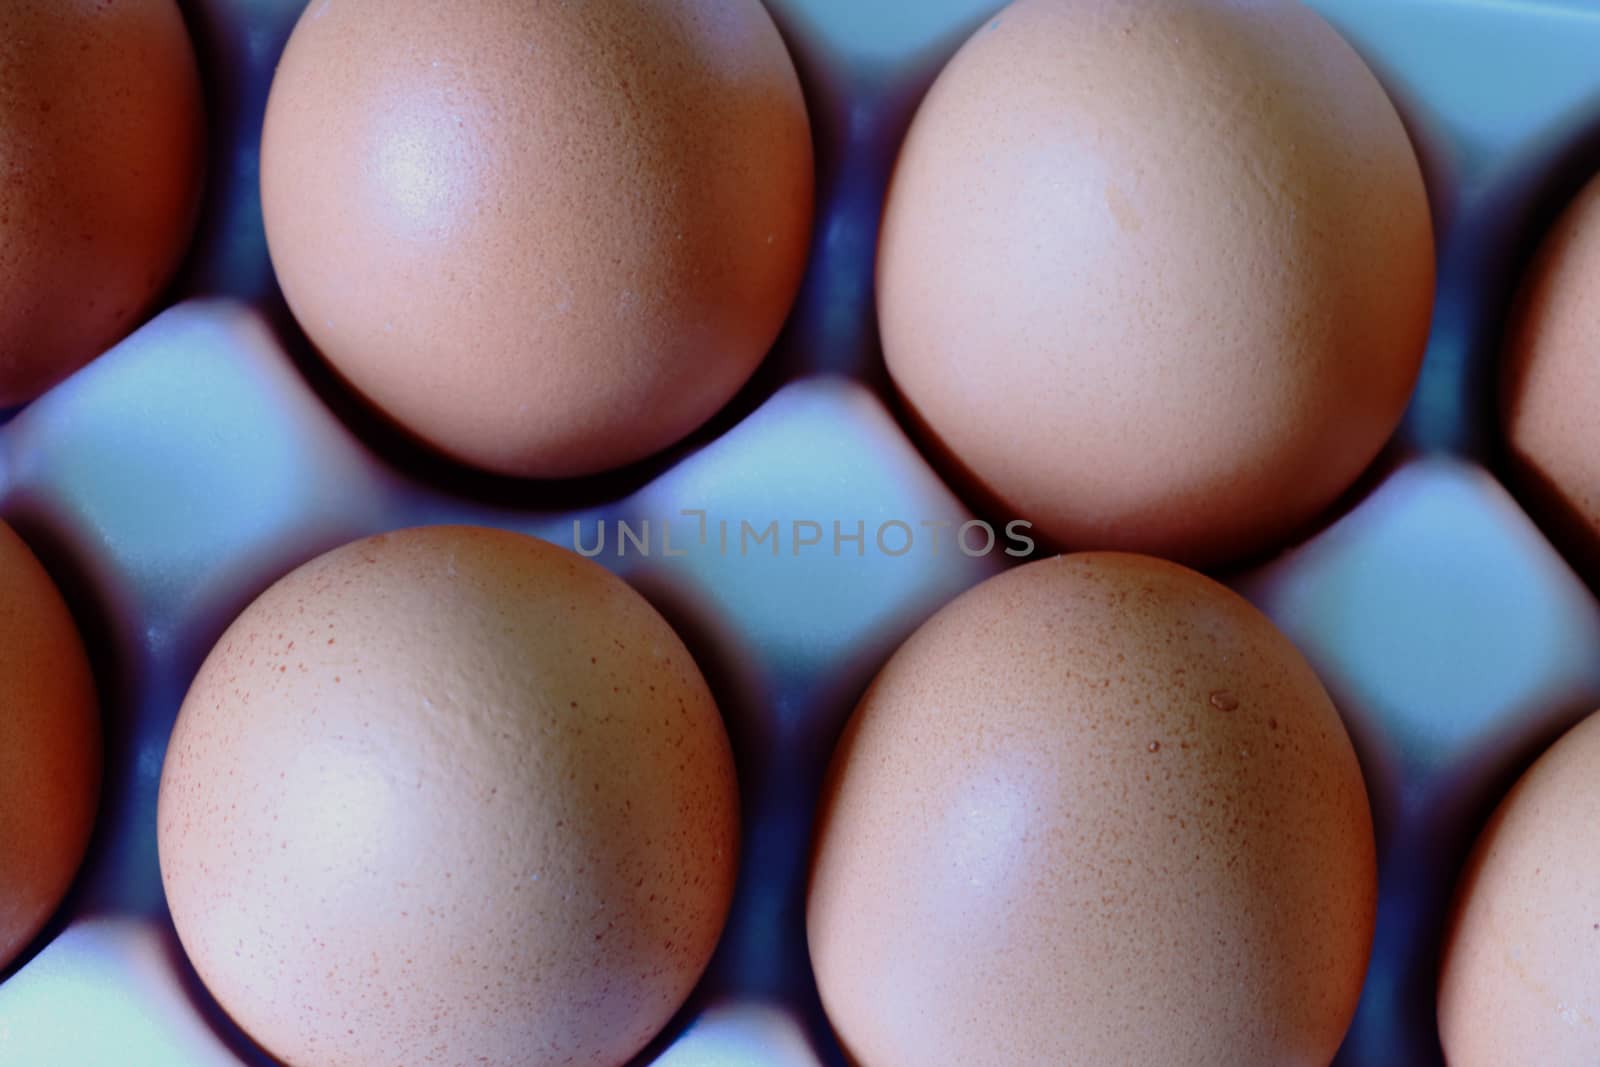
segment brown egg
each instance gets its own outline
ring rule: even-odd
[[[620,1066],[643,1047],[682,1004],[710,958],[729,907],[738,858],[738,796],[729,743],[712,696],[684,645],[651,606],[619,578],[567,551],[517,533],[439,526],[372,538],[328,553],[279,581],[239,616],[207,659],[182,706],[164,765],[158,806],[161,873],[180,939],[208,989],[239,1024],[273,1054],[295,1067],[496,1064]]]
[[[174,274],[192,233],[201,186],[204,128],[199,73],[180,10],[174,0],[9,0],[0,6],[0,170],[7,178],[0,186],[0,408],[28,401],[115,343],[137,323]]]
[[[97,810],[102,763],[102,742],[95,689],[84,647],[67,607],[43,567],[9,527],[0,522],[0,971],[13,962],[57,909],[84,857]]]
[[[1600,580],[1600,424],[1595,415],[1600,409],[1600,180],[1592,181],[1557,223],[1540,250],[1522,290],[1508,336],[1501,395],[1502,422],[1511,453],[1512,472],[1521,493],[1544,524],[1591,579]]]
[[[1450,1067],[1505,1067],[1512,1064],[1566,1065],[1592,1064],[1600,1054],[1600,714],[1576,726],[1532,766],[1506,798],[1484,830],[1461,879],[1442,964],[1438,1008],[1441,1037]]]
[[[577,4],[492,0],[314,0],[293,33],[272,87],[262,147],[262,196],[272,260],[295,317],[334,368],[381,410],[422,439],[459,460],[511,475],[550,477],[582,475],[635,461],[684,437],[720,409],[752,374],[777,336],[803,272],[812,210],[813,168],[808,120],[798,80],[781,38],[758,0],[592,0]]]
[[[1028,519],[1060,546],[1133,549],[1207,565],[1276,546],[1333,502],[1377,454],[1396,426],[1414,385],[1428,333],[1434,285],[1432,227],[1420,166],[1394,107],[1362,60],[1325,22],[1295,0],[1019,0],[976,33],[942,73],[916,116],[894,174],[879,245],[878,306],[888,368],[929,442],[993,509]]]
[[[821,809],[808,901],[808,940],[824,1005],[847,1052],[860,1067],[1015,1067],[1020,1064],[1327,1067],[1353,1015],[1371,945],[1376,907],[1376,847],[1363,777],[1339,716],[1309,666],[1268,620],[1232,591],[1177,565],[1129,554],[1088,554],[1034,562],[985,582],[940,611],[895,654],[864,696],[835,755]]]

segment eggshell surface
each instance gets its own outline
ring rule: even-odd
[[[28,401],[109,347],[135,326],[174,274],[191,237],[200,196],[204,143],[204,117],[196,59],[179,9],[173,0],[9,0],[0,6],[0,209],[0,408]]]
[[[877,274],[882,339],[891,376],[933,450],[993,510],[1028,518],[1059,547],[1126,549],[1209,565],[1274,548],[1328,507],[1374,458],[1398,424],[1416,380],[1429,331],[1435,280],[1432,224],[1421,169],[1396,109],[1362,59],[1326,22],[1295,0],[1018,0],[981,28],[947,66],[921,106],[898,159],[882,226]]]
[[[162,774],[158,837],[164,883],[180,939],[208,989],[252,1038],[296,1067],[408,1064],[622,1065],[669,1021],[707,964],[728,910],[737,865],[738,797],[730,746],[714,701],[686,648],[645,599],[597,565],[525,535],[467,527],[429,527],[360,541],[316,559],[278,582],[239,617],[204,664],[182,707]]]
[[[1564,736],[1536,762],[1510,792],[1483,831],[1461,880],[1441,968],[1438,1008],[1441,1037],[1449,1067],[1495,1067],[1515,1063],[1577,1065],[1600,1060],[1600,716],[1591,716]]]
[[[1537,255],[1522,288],[1507,339],[1500,405],[1514,476],[1522,495],[1591,579],[1600,578],[1600,370],[1600,180],[1592,180],[1556,223]]]
[[[1370,948],[1377,899],[1372,820],[1360,769],[1338,714],[1308,665],[1272,625],[1243,599],[1192,571],[1147,557],[1089,553],[1031,563],[983,583],[935,615],[891,659],[862,699],[834,757],[822,803],[808,901],[808,939],[824,1004],[848,1057],[860,1067],[1010,1067],[1017,1064],[1319,1065],[1330,1063],[1354,1012]]]
[[[778,30],[757,0],[598,0],[581,4],[472,0],[442,5],[421,0],[319,0],[308,7],[279,63],[261,145],[263,209],[274,266],[294,314],[322,354],[357,391],[414,435],[461,461],[515,476],[571,477],[623,465],[678,441],[718,411],[748,379],[778,335],[803,272],[812,214],[813,168],[809,123],[798,80]]]
[[[95,688],[84,646],[68,609],[42,565],[10,527],[0,523],[0,971],[7,967],[42,929],[65,895],[83,858],[95,820],[102,766],[102,738]]]

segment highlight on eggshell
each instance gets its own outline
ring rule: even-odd
[[[810,241],[814,178],[810,127],[801,87],[783,40],[759,0],[588,0],[582,4],[489,0],[321,0],[308,6],[287,45],[271,88],[260,155],[263,208],[271,256],[285,297],[311,342],[348,385],[412,436],[464,463],[511,476],[557,478],[591,474],[637,461],[683,439],[727,404],[771,349],[798,290]]]
[[[642,596],[598,565],[530,536],[473,527],[426,527],[358,541],[313,560],[280,580],[239,615],[208,656],[181,707],[161,775],[158,836],[162,877],[179,939],[209,992],[247,1033],[285,1063],[384,1066],[433,1062],[621,1067],[669,1022],[706,968],[730,907],[739,849],[738,789],[729,741],[712,695],[685,645]]]
[[[1032,562],[988,580],[939,611],[894,653],[863,696],[835,752],[820,805],[807,900],[808,939],[821,999],[849,1061],[858,1067],[1014,1067],[1019,1064],[1155,1064],[1176,1062],[1254,1067],[1330,1064],[1354,1015],[1374,935],[1377,881],[1373,823],[1361,768],[1337,711],[1307,662],[1261,613],[1229,589],[1175,564],[1137,555],[1093,553]]]
[[[943,70],[920,107],[898,157],[881,227],[876,294],[885,360],[917,432],[945,468],[987,509],[1030,519],[1056,547],[1139,550],[1208,567],[1277,548],[1327,509],[1372,461],[1395,431],[1416,382],[1430,327],[1435,281],[1433,232],[1423,174],[1401,118],[1372,71],[1334,29],[1298,0],[1017,0],[979,28]]]
[[[103,756],[98,700],[85,648],[67,605],[38,559],[9,526],[0,522],[0,972],[12,965],[48,922],[64,898],[85,856],[99,803]]]
[[[190,241],[198,213],[204,164],[205,119],[196,56],[175,0],[7,0],[0,7],[0,167],[7,179],[0,185],[0,409],[30,401],[121,339],[141,320],[174,276]]]

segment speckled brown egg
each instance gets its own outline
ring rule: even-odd
[[[1295,0],[1018,0],[978,31],[943,71],[918,112],[897,163],[879,241],[878,306],[887,366],[925,440],[989,511],[1026,518],[1059,547],[1128,549],[1209,566],[1278,546],[1323,512],[1375,457],[1397,426],[1416,379],[1429,330],[1434,286],[1433,229],[1420,165],[1396,110],[1363,59],[1322,19]]]
[[[587,0],[583,3],[530,3],[523,0],[313,0],[294,31],[272,86],[262,148],[263,207],[273,262],[290,306],[317,349],[358,392],[414,435],[461,461],[516,476],[570,477],[624,465],[681,439],[717,412],[748,379],[778,335],[803,273],[812,211],[813,163],[805,101],[784,43],[758,0]]]
[[[173,0],[10,0],[0,5],[0,188],[0,408],[28,401],[115,343],[138,322],[174,274],[190,239],[198,205],[203,164],[204,122],[197,65],[179,8]]]
[[[1168,1067],[1327,1067],[1354,1013],[1375,927],[1376,863],[1372,823],[1362,774],[1338,714],[1308,664],[1266,618],[1234,593],[1191,570],[1146,557],[1112,553],[1069,556],[1034,562],[987,581],[938,612],[894,655],[863,697],[834,757],[820,812],[808,900],[808,941],[824,1005],[847,1053],[859,1067],[1015,1067],[1020,1064],[1161,1065]]]
[[[1600,423],[1595,414],[1600,411],[1600,181],[1597,177],[1571,204],[1546,238],[1523,285],[1508,333],[1500,399],[1502,422],[1510,453],[1512,472],[1522,497],[1590,579],[1600,580]]]
[[[68,608],[40,563],[11,529],[0,522],[0,972],[10,965],[44,926],[65,895],[84,856],[96,815],[102,766],[102,742],[95,688],[85,650]]]
[[[1581,1065],[1600,1059],[1600,715],[1592,716],[1567,734],[1534,764],[1507,796],[1482,833],[1460,881],[1455,909],[1447,935],[1439,988],[1438,1013],[1442,1040],[1449,1067],[1503,1067],[1510,1064]]]
[[[474,1064],[621,1066],[669,1021],[707,965],[729,908],[737,863],[739,802],[729,743],[712,696],[686,648],[656,611],[623,581],[572,553],[518,533],[435,526],[359,541],[310,562],[272,586],[227,630],[200,670],[181,708],[163,769],[159,802],[160,867],[179,938],[207,988],[247,1033],[292,1067],[375,1067]]]

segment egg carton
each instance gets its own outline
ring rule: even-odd
[[[268,261],[257,192],[259,130],[271,74],[303,0],[191,0],[184,5],[205,73],[212,143],[210,184],[200,233],[167,311],[0,427],[0,515],[23,534],[63,589],[89,642],[102,700],[108,751],[102,808],[86,865],[59,915],[0,983],[0,1064],[28,1067],[233,1067],[271,1063],[210,999],[182,953],[164,903],[156,854],[156,792],[166,742],[187,685],[226,624],[276,578],[325,549],[368,534],[422,523],[469,522],[521,530],[569,547],[611,532],[598,560],[641,589],[682,633],[715,689],[738,755],[745,823],[742,879],[722,944],[692,1001],[638,1063],[670,1067],[841,1067],[808,967],[803,898],[811,823],[824,764],[857,696],[886,656],[939,605],[1010,563],[1004,552],[874,552],[871,533],[887,522],[959,526],[974,517],[922,457],[897,420],[876,337],[872,283],[877,224],[896,148],[924,91],[960,42],[1000,6],[993,0],[768,0],[804,81],[817,147],[819,205],[808,273],[789,325],[756,379],[711,425],[666,455],[624,472],[562,485],[515,483],[465,471],[409,445],[353,403],[316,359],[281,302]],[[1379,837],[1381,894],[1374,954],[1359,1010],[1337,1063],[1346,1067],[1442,1064],[1433,1011],[1437,960],[1448,899],[1474,833],[1516,774],[1557,735],[1600,702],[1600,604],[1499,481],[1492,398],[1498,340],[1519,275],[1548,223],[1600,162],[1600,8],[1585,0],[1312,0],[1376,70],[1398,105],[1424,164],[1438,235],[1440,274],[1432,337],[1416,394],[1394,442],[1319,533],[1268,562],[1221,576],[1263,609],[1309,657],[1342,710],[1365,769]],[[719,530],[746,522],[787,532],[779,555],[722,548]],[[792,551],[796,523],[816,523],[820,544]],[[618,522],[650,538],[618,547]]]

